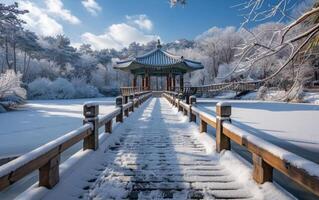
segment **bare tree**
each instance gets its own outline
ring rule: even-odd
[[[314,6],[296,18],[290,15],[291,11],[298,5],[289,0],[277,0],[273,1],[267,0],[247,0],[240,4],[233,6],[238,8],[242,12],[243,20],[241,26],[242,30],[249,36],[242,45],[236,48],[241,52],[237,54],[238,60],[231,71],[219,79],[226,79],[234,74],[239,70],[242,70],[243,63],[246,71],[248,71],[247,76],[235,83],[241,84],[250,83],[266,83],[273,79],[277,79],[281,72],[285,71],[288,67],[294,67],[293,83],[291,88],[288,93],[292,91],[298,91],[293,87],[301,87],[309,77],[307,72],[309,71],[308,64],[310,56],[318,55],[318,50],[319,38],[318,34],[319,30],[319,2],[315,3]],[[264,22],[271,19],[277,19],[277,22],[289,21],[283,27],[279,27],[274,31],[272,31],[271,36],[267,42],[263,41],[263,37],[245,27],[252,22]],[[270,59],[275,56],[279,59],[277,63],[270,62],[267,68],[271,67],[275,69],[270,73],[258,79],[252,80],[250,76],[253,70],[264,60]],[[171,1],[175,6],[181,2],[175,1]]]

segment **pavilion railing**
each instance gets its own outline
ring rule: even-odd
[[[141,87],[121,87],[120,89],[122,96],[128,96],[133,95],[135,96],[142,95],[149,92],[149,91]]]

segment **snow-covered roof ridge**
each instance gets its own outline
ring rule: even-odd
[[[186,67],[188,71],[191,71],[204,68],[201,62],[188,59],[184,58],[184,56],[175,55],[161,48],[157,48],[141,56],[138,56],[134,58],[130,58],[126,60],[122,60],[117,62],[115,68],[118,69],[123,69],[130,68],[132,64],[133,65],[140,67],[154,67],[152,66],[161,67],[171,67],[175,65],[177,66],[181,66]]]

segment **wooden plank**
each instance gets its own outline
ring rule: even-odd
[[[216,120],[216,150],[218,153],[222,151],[223,150],[230,150],[231,148],[230,138],[223,133],[222,119],[218,118]]]
[[[90,127],[87,128],[80,133],[66,141],[55,146],[54,146],[48,151],[44,153],[39,156],[34,158],[28,162],[20,166],[17,166],[17,168],[9,173],[1,177],[0,178],[0,190],[4,189],[5,188],[26,176],[27,175],[43,166],[47,163],[49,162],[49,160],[53,158],[73,145],[78,142],[82,140],[86,137],[91,134]]]
[[[239,134],[234,133],[226,128],[224,127],[223,126],[223,131],[224,135],[225,135],[231,139],[233,141],[238,144],[242,146],[245,146],[245,143],[243,142],[243,138],[238,135]]]
[[[199,115],[200,119],[206,122],[206,123],[214,128],[216,128],[216,122],[210,117],[204,114],[200,113]]]
[[[273,172],[273,168],[260,157],[260,156],[253,153],[253,178],[257,183],[262,184],[266,182],[272,182]]]
[[[108,121],[105,125],[105,132],[110,133],[112,133],[112,120]]]
[[[66,150],[75,144],[79,142],[93,133],[92,132],[89,128],[88,130],[86,130],[81,133],[80,133],[69,140],[68,140],[60,145],[60,153],[64,152]]]
[[[48,161],[45,165],[39,168],[39,186],[43,186],[49,189],[52,189],[59,181],[59,169],[60,157],[60,153],[53,158]]]
[[[253,142],[247,141],[247,148],[249,151],[258,155],[267,163],[290,178],[304,187],[318,196],[319,196],[319,177],[312,176],[306,172],[306,171],[301,168],[298,168],[292,165],[288,162],[284,160],[273,154],[266,149],[261,148],[254,144]]]
[[[116,110],[108,114],[103,116],[100,118],[99,117],[99,122],[98,126],[101,127],[105,125],[106,123],[114,118],[118,115],[120,114],[121,110],[122,109],[118,108]]]
[[[4,158],[0,158],[0,166],[5,164],[19,157],[20,156],[12,156],[10,157]]]
[[[207,132],[207,122],[205,121],[201,118],[200,117],[200,122],[199,131],[200,133]]]
[[[250,141],[245,138],[240,137],[239,135],[224,127],[224,134],[228,136],[231,140],[242,146],[246,147],[248,151],[259,156],[267,163],[271,166],[287,176],[313,193],[319,196],[319,177],[312,176],[306,172],[306,171],[301,168],[298,168],[294,166],[287,161],[283,160],[279,157],[268,151],[268,150],[258,146],[257,144],[254,144],[254,141]]]
[[[32,172],[38,169],[42,166],[43,166],[50,161],[49,160],[53,158],[57,155],[59,154],[59,147],[55,147],[48,152],[44,154],[21,166],[14,170],[10,173],[9,174],[4,176],[5,177],[0,177],[0,190],[10,185],[21,179]],[[6,186],[5,187],[1,187],[4,186]]]

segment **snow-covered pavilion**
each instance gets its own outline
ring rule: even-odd
[[[157,48],[148,53],[144,55],[133,58],[126,60],[119,61],[114,68],[133,74],[134,76],[132,83],[132,87],[137,87],[137,78],[140,77],[142,78],[141,83],[141,87],[146,90],[151,90],[150,80],[152,76],[157,76],[166,77],[166,90],[170,91],[175,89],[176,85],[176,77],[179,76],[179,87],[182,88],[184,87],[184,74],[197,70],[205,68],[200,62],[184,58],[184,56],[178,56],[163,50],[159,40],[158,41]]]

